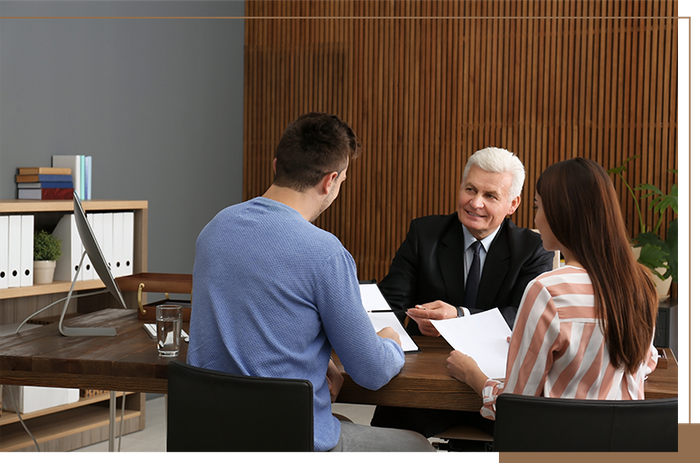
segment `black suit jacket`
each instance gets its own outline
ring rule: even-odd
[[[398,250],[387,275],[379,284],[379,288],[393,309],[404,309],[413,307],[418,304],[441,300],[455,306],[463,306],[464,294],[464,238],[461,224],[456,212],[450,215],[436,215],[419,218],[412,221],[406,238]],[[498,307],[512,329],[521,298],[528,283],[537,276],[552,269],[554,253],[544,250],[540,235],[530,230],[515,226],[510,219],[505,219],[489,249],[483,268],[477,296],[475,313]],[[420,333],[412,320],[407,331],[412,334]]]

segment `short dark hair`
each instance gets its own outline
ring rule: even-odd
[[[302,192],[318,184],[326,174],[334,172],[342,172],[359,154],[361,146],[352,128],[345,122],[336,116],[318,112],[310,112],[299,117],[286,128],[279,142],[275,152],[276,162],[276,171],[274,184],[281,187],[291,188]]]

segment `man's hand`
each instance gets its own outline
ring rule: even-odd
[[[344,382],[344,378],[334,363],[330,358],[327,371],[327,380],[331,397],[331,402],[334,403],[335,402]]]
[[[385,327],[377,333],[380,337],[393,340],[400,346],[401,346],[401,342],[399,336],[393,328],[389,327]]]
[[[442,301],[436,301],[416,306],[416,308],[408,309],[406,314],[416,322],[420,330],[423,335],[436,337],[441,335],[429,320],[437,320],[448,319],[457,317],[457,308]]]

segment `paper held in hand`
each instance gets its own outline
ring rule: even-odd
[[[381,293],[377,285],[373,283],[364,283],[360,285],[362,302],[374,327],[377,332],[388,326],[394,329],[399,335],[403,352],[418,352],[419,348],[401,324],[386,300]]]
[[[455,349],[474,358],[480,368],[489,378],[496,379],[505,378],[508,347],[507,337],[511,336],[512,331],[498,309],[493,309],[471,315],[467,315],[463,317],[443,320],[430,320],[447,342]]]

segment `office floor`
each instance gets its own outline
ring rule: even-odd
[[[161,395],[152,395],[148,394],[146,402],[146,426],[144,430],[123,436],[120,452],[166,452],[166,430],[165,397]],[[358,424],[369,424],[374,411],[374,406],[345,404],[333,404],[333,411],[346,417]],[[75,450],[75,452],[108,452],[108,443],[107,441]],[[118,438],[115,444],[115,450],[120,447]]]
[[[151,395],[147,395],[145,415],[146,415],[146,425],[144,430],[122,436],[120,452],[166,452],[166,426],[165,403],[165,396],[161,395]],[[108,452],[108,442],[105,441],[100,443],[78,449],[74,452]],[[115,443],[115,452],[119,447],[119,438]],[[117,423],[117,432],[119,431],[119,427]]]

